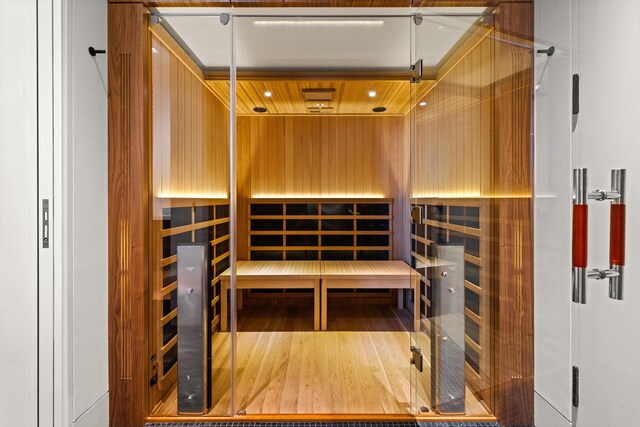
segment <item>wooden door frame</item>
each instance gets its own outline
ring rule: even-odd
[[[132,0],[110,0],[108,8],[109,134],[109,213],[109,360],[110,426],[143,426],[150,414],[149,305],[149,247],[150,163],[148,41],[146,6],[228,6],[248,3],[240,1],[190,1],[148,2]],[[494,411],[500,423],[506,425],[533,425],[533,247],[530,243],[521,255],[527,262],[517,267],[512,263],[501,261],[497,266],[497,291],[494,295],[495,354]],[[501,167],[500,160],[511,162],[510,154],[514,144],[527,144],[532,123],[530,113],[532,96],[531,75],[521,74],[495,83],[495,138],[493,182],[506,190],[532,194],[532,180],[524,176],[512,176]],[[465,0],[461,3],[442,0],[422,0],[420,6],[473,5],[497,6],[496,31],[498,37],[533,46],[533,0]],[[496,237],[508,239],[504,250],[495,254],[496,259],[511,259],[509,248],[515,248],[514,233],[523,233],[526,240],[532,242],[532,228],[531,199],[522,199],[516,203],[496,202],[494,208],[497,216],[509,218],[515,213],[521,217],[520,230],[514,230],[511,221],[503,221],[496,225]],[[406,0],[364,0],[359,3],[373,5],[395,5]],[[509,277],[516,267],[521,279],[518,286],[507,286],[505,277]],[[523,170],[531,169],[533,159],[528,154],[519,160]],[[322,418],[337,421],[346,417],[337,415]],[[250,3],[282,6],[265,0]],[[506,61],[495,66],[507,68],[515,66]],[[315,3],[324,6],[336,4],[331,0]],[[293,1],[291,6],[300,6],[300,1]]]

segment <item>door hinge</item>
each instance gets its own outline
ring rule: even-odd
[[[412,206],[411,209],[411,224],[419,225],[423,224],[423,207],[421,206]]]
[[[579,77],[578,73],[573,75],[572,98],[572,114],[575,115],[579,114]]]
[[[411,81],[412,83],[416,83],[421,81],[423,76],[423,60],[419,59],[415,64],[411,66],[412,74]]]
[[[43,199],[42,202],[42,248],[49,248],[49,199]]]
[[[579,369],[577,366],[573,366],[572,387],[572,405],[577,408],[579,405]]]
[[[423,372],[423,356],[419,347],[415,346],[411,346],[412,358],[410,359],[410,363],[414,365],[416,365],[415,366],[419,372]]]

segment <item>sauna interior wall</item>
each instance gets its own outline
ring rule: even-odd
[[[416,132],[414,151],[412,158],[412,198],[441,197],[475,197],[491,195],[491,176],[493,97],[493,39],[488,34],[477,42],[461,59],[442,71],[436,82],[421,100],[427,103],[425,107],[415,106]]]
[[[239,116],[237,120],[238,132],[238,198],[239,202],[238,223],[238,259],[247,259],[247,201],[251,198],[351,198],[392,198],[394,202],[393,259],[408,259],[408,209],[409,122],[407,116]]]
[[[160,37],[152,34],[152,55],[158,57],[152,61],[153,97],[153,169],[152,175],[153,196],[160,198],[182,197],[203,198],[227,198],[229,193],[229,110],[204,82],[201,70],[167,37],[162,37],[162,28],[155,26],[154,30]]]

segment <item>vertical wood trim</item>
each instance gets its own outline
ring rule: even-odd
[[[147,43],[143,4],[110,4],[108,9],[109,27],[108,43],[109,47],[108,63],[109,93],[108,119],[109,127],[109,170],[108,174],[109,194],[109,356],[110,426],[143,426],[148,412],[148,352],[147,343],[148,321],[148,265],[147,261],[148,233],[149,185],[147,79]]]
[[[499,242],[494,251],[495,304],[497,316],[495,343],[497,366],[495,391],[496,405],[494,409],[499,422],[504,425],[533,425],[533,371],[534,367],[533,316],[533,240],[531,196],[532,192],[531,166],[532,156],[531,132],[532,80],[533,8],[532,3],[502,2],[496,12],[495,65],[495,142],[492,170],[494,191],[498,194],[522,195],[526,197],[511,199],[496,199],[494,203],[494,241]]]

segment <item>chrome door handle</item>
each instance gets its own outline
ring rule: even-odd
[[[626,169],[612,169],[611,174],[611,191],[598,190],[587,193],[587,169],[573,169],[573,215],[572,238],[572,300],[577,303],[586,304],[586,279],[593,279],[600,280],[609,278],[609,297],[618,300],[623,300],[623,270],[625,254],[626,215],[625,208]],[[610,269],[587,269],[588,259],[588,200],[602,201],[611,200],[610,225]]]

